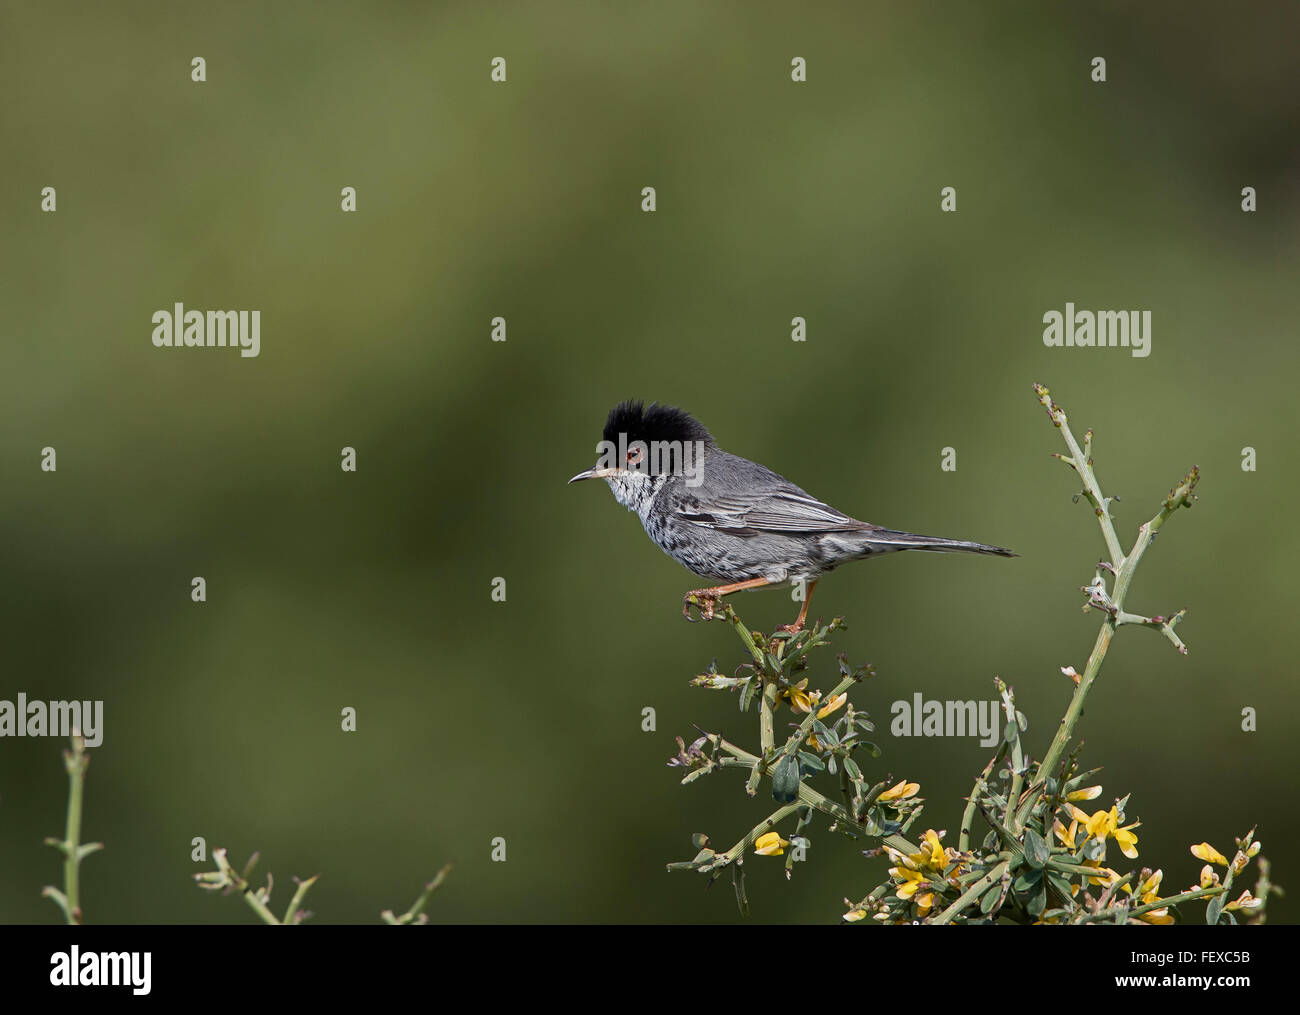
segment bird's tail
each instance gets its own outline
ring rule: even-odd
[[[880,528],[874,528],[861,534],[864,540],[870,544],[873,552],[893,550],[924,550],[940,552],[965,552],[996,555],[1007,557],[1015,557],[1019,555],[1005,548],[974,542],[937,537],[933,537]]]

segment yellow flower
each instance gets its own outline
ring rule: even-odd
[[[920,856],[923,864],[934,870],[942,872],[946,865],[946,857],[938,835],[934,830],[930,828],[924,835]]]
[[[1117,828],[1117,819],[1116,808],[1108,810],[1099,810],[1086,819],[1085,826],[1087,833],[1087,838],[1094,838],[1105,839]]]
[[[1075,836],[1078,826],[1078,820],[1072,820],[1068,830],[1059,819],[1054,819],[1053,826],[1053,830],[1058,840],[1070,850],[1076,849]]]
[[[818,710],[816,718],[821,719],[834,712],[844,705],[847,700],[847,693],[844,692],[834,697]]]
[[[865,910],[859,908],[846,913],[843,919],[845,922],[854,923],[860,921],[865,918],[867,914]]]
[[[895,860],[896,866],[890,868],[889,873],[898,883],[896,894],[900,899],[908,899],[914,896],[920,915],[924,916],[935,905],[935,893],[929,889],[916,896],[922,884],[942,881],[944,872],[951,860],[960,857],[954,850],[951,856],[944,850],[937,831],[930,829],[925,832],[918,853],[906,854],[887,846],[886,850],[891,858]]]
[[[918,783],[910,783],[904,780],[881,793],[877,800],[884,802],[890,802],[908,798],[917,794],[920,788]]]
[[[785,847],[789,845],[788,841],[781,838],[777,832],[769,832],[760,836],[755,842],[755,853],[759,855],[782,855]]]
[[[1224,910],[1243,910],[1249,912],[1253,911],[1259,908],[1263,905],[1263,900],[1252,896],[1252,893],[1248,890],[1244,890],[1241,895],[1235,900],[1228,903],[1224,906]]]
[[[1157,870],[1141,883],[1137,890],[1137,895],[1141,904],[1150,904],[1161,901],[1157,893],[1163,878],[1163,870]],[[1149,924],[1160,925],[1172,925],[1174,921],[1167,906],[1152,910],[1138,915],[1137,919]]]
[[[1097,875],[1090,875],[1086,877],[1090,883],[1097,886],[1107,886],[1119,880],[1120,876],[1117,872],[1109,868],[1101,868],[1101,860],[1085,860],[1083,866],[1097,869]]]
[[[897,898],[905,899],[914,898],[919,914],[925,916],[935,905],[935,894],[929,889],[917,895],[921,885],[934,881],[943,881],[945,868],[960,856],[956,850],[946,851],[935,829],[929,828],[921,839],[918,853],[902,853],[890,846],[885,846],[885,850],[898,866],[889,868],[889,873],[898,884]]]
[[[1202,869],[1199,876],[1199,887],[1204,888],[1215,886],[1219,883],[1219,876],[1213,869],[1212,865],[1207,863]]]
[[[1227,859],[1212,846],[1207,841],[1191,846],[1190,851],[1194,856],[1205,861],[1227,867],[1228,863]]]
[[[1157,870],[1152,874],[1138,888],[1137,893],[1144,903],[1156,900],[1145,898],[1149,895],[1154,895],[1158,890],[1163,878],[1163,870]]]
[[[809,712],[819,696],[818,691],[811,694],[805,690],[809,679],[805,678],[797,684],[782,691],[780,696],[785,698],[789,701],[791,709],[796,711]]]
[[[1132,860],[1138,856],[1136,845],[1139,838],[1130,830],[1139,826],[1139,821],[1123,826],[1118,825],[1120,818],[1116,805],[1108,810],[1099,810],[1089,817],[1086,817],[1085,826],[1088,839],[1096,838],[1102,840],[1114,838],[1125,856]]]
[[[1099,785],[1071,791],[1067,794],[1065,799],[1068,801],[1083,801],[1092,800],[1100,796],[1103,788]]]
[[[888,869],[890,874],[901,881],[896,893],[900,899],[909,899],[914,895],[922,883],[927,880],[927,875],[921,871],[903,866]]]
[[[1128,859],[1135,859],[1139,855],[1136,846],[1139,838],[1129,830],[1137,825],[1137,823],[1114,830],[1114,837],[1122,852]]]

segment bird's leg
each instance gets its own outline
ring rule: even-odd
[[[793,624],[780,626],[776,630],[788,633],[792,635],[799,633],[804,627],[810,601],[817,582],[815,579],[806,587],[803,603],[797,618]]]
[[[758,578],[732,584],[709,588],[694,590],[684,595],[683,616],[690,621],[690,608],[693,604],[699,609],[701,618],[705,620],[712,620],[718,599],[733,592],[760,587],[770,584],[766,578]]]

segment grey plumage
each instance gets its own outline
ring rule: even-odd
[[[605,478],[618,501],[637,513],[651,539],[675,560],[699,576],[728,585],[760,579],[772,584],[811,582],[845,562],[903,550],[976,553],[1015,556],[1011,551],[996,546],[890,530],[852,518],[762,465],[722,450],[698,422],[681,410],[655,405],[643,409],[639,403],[622,403],[611,412],[605,431],[606,441],[625,444],[698,440],[703,459],[692,461],[681,454],[667,456],[666,466],[654,471],[641,462],[619,461],[583,472],[571,479]]]

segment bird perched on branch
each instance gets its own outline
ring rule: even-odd
[[[906,549],[1017,556],[1005,548],[966,541],[917,535],[859,521],[826,504],[764,466],[722,450],[702,424],[680,408],[625,400],[610,411],[604,429],[597,464],[568,480],[605,479],[618,502],[637,513],[651,539],[682,566],[717,585],[694,590],[684,597],[683,615],[690,619],[690,606],[695,605],[704,619],[712,619],[718,599],[739,590],[804,584],[806,593],[797,620],[781,629],[793,633],[803,629],[816,580],[842,563]]]

